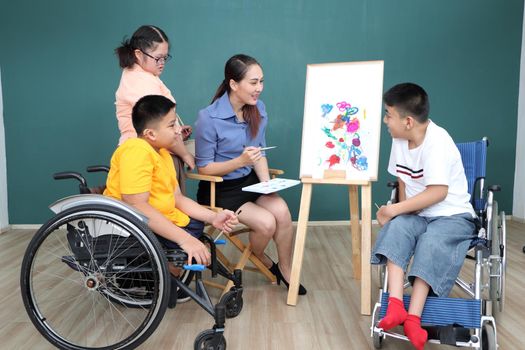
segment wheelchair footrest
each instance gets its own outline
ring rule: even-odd
[[[475,328],[481,328],[481,301],[472,299],[451,298],[439,297],[428,297],[425,304],[421,318],[422,325],[441,326],[457,325],[463,327],[472,329]],[[381,296],[381,307],[379,315],[380,320],[385,316],[388,302],[389,293],[383,292]],[[406,294],[403,298],[404,305],[407,310],[410,302],[410,296]]]

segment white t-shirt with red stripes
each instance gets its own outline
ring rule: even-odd
[[[447,216],[463,213],[469,213],[475,218],[475,214],[470,203],[470,196],[461,157],[458,149],[447,131],[431,121],[428,125],[423,143],[416,148],[410,150],[406,139],[393,139],[388,169],[389,173],[401,179],[405,184],[406,198],[410,198],[424,191],[428,185],[448,185],[448,195],[444,200],[420,211],[419,215],[428,217]]]

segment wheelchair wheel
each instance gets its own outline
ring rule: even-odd
[[[383,343],[384,336],[382,336],[377,332],[374,331],[373,334],[373,344],[375,349],[381,349],[382,347],[382,341]],[[377,311],[374,313],[373,323],[373,327],[377,326],[377,325],[379,321],[379,310],[375,310]]]
[[[42,335],[55,346],[62,349],[111,349],[134,348],[143,342],[154,332],[166,311],[169,291],[167,264],[166,258],[158,242],[147,226],[125,211],[108,205],[83,205],[61,212],[41,227],[30,242],[23,259],[20,281],[23,302],[30,319]]]
[[[232,318],[238,316],[242,310],[243,306],[243,300],[242,293],[238,293],[234,286],[221,298],[221,302],[225,307],[225,314],[227,318]]]
[[[505,214],[503,211],[498,214],[498,207],[497,202],[494,202],[493,207],[492,232],[491,255],[492,256],[490,270],[490,298],[492,301],[492,313],[495,318],[503,311],[505,299],[505,286],[506,264],[506,227]]]
[[[482,350],[497,350],[496,335],[494,327],[490,324],[486,323],[482,326]]]
[[[201,332],[196,338],[194,344],[194,350],[226,350],[226,340],[222,333],[218,333],[215,329],[209,329]]]

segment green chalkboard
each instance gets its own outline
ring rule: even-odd
[[[261,97],[267,105],[270,121],[267,133],[268,144],[279,146],[279,151],[269,153],[271,165],[286,170],[286,177],[298,177],[306,66],[310,63],[380,60],[385,62],[384,88],[403,81],[413,81],[425,87],[431,98],[431,118],[449,131],[457,142],[488,136],[491,141],[488,157],[488,183],[500,183],[504,190],[498,197],[503,210],[511,212],[513,184],[523,1],[458,0],[398,0],[252,1],[246,0],[150,0],[77,1],[71,0],[37,1],[20,0],[0,2],[0,65],[2,73],[8,178],[9,218],[11,224],[40,224],[51,214],[46,207],[56,199],[74,193],[77,187],[72,183],[52,181],[51,173],[61,170],[83,170],[87,164],[107,164],[119,137],[114,113],[114,93],[120,79],[120,71],[113,50],[125,35],[130,35],[140,24],[155,24],[164,29],[172,42],[171,53],[174,58],[166,68],[162,78],[177,99],[179,112],[187,123],[194,123],[198,110],[208,104],[222,76],[224,61],[235,53],[246,53],[260,60],[265,74],[265,90]],[[348,218],[347,193],[346,188],[335,186],[318,186],[313,192],[311,220],[343,220]],[[379,204],[388,198],[386,165],[390,146],[389,134],[382,129],[379,179],[373,188],[373,200]],[[282,192],[296,219],[298,211],[300,191],[299,187]],[[89,175],[90,183],[103,182],[103,177]],[[328,199],[333,203],[342,203],[341,207],[325,206]]]

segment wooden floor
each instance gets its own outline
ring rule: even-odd
[[[282,286],[268,284],[262,275],[251,272],[244,273],[244,308],[238,317],[227,320],[225,335],[229,350],[240,349],[258,350],[263,349],[373,349],[370,334],[370,316],[360,316],[359,282],[352,279],[351,253],[351,241],[348,228],[341,226],[318,226],[309,228],[305,252],[302,281],[308,290],[308,294],[300,297],[297,307],[286,306],[286,289]],[[29,230],[11,230],[0,236],[0,349],[49,349],[53,348],[34,328],[27,316],[20,296],[19,279],[20,267],[25,249],[35,231]],[[508,245],[507,294],[505,311],[498,325],[499,350],[523,348],[523,338],[519,339],[525,328],[525,322],[523,318],[525,285],[524,278],[525,255],[521,252],[525,241],[525,224],[507,221]],[[214,325],[211,317],[191,301],[168,311],[155,333],[142,345],[140,349],[193,349],[194,339],[199,332]],[[383,349],[412,349],[408,343],[390,338],[383,343]],[[426,349],[447,349],[452,347],[427,345]],[[373,278],[373,292],[377,291],[377,278]],[[212,297],[218,297],[218,291],[211,290]],[[274,252],[270,246],[269,254],[275,256]],[[372,300],[377,298],[374,293]]]

